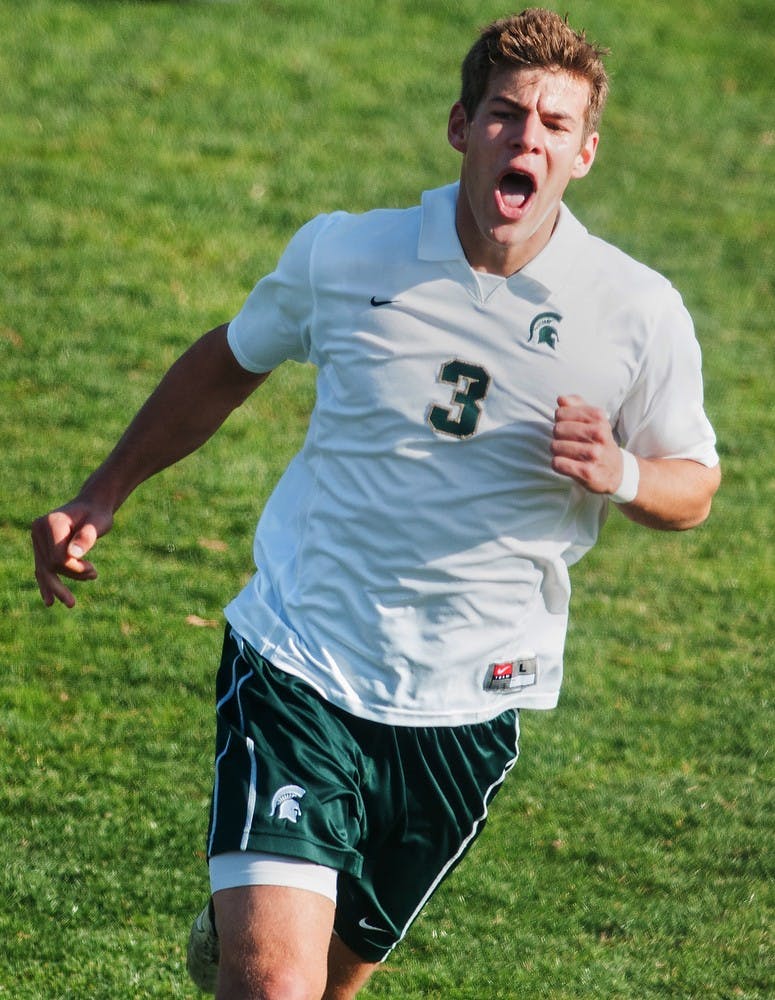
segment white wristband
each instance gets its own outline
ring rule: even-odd
[[[639,466],[635,455],[620,447],[623,465],[621,480],[616,490],[608,496],[614,503],[621,504],[630,503],[636,498],[639,484]]]

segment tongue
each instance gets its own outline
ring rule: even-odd
[[[500,187],[504,202],[508,207],[515,208],[519,208],[523,206],[530,196],[532,192],[532,185],[527,177],[516,174],[509,174],[502,179]]]

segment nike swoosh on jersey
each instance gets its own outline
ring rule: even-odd
[[[375,296],[372,296],[370,302],[373,307],[378,307],[390,304],[392,304],[395,300],[387,299],[379,299]]]

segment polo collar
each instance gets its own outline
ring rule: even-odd
[[[576,265],[585,251],[584,245],[588,233],[585,227],[578,221],[565,204],[561,203],[557,223],[550,239],[546,246],[517,273],[540,284],[549,292],[557,288],[564,280],[568,272]]]
[[[454,183],[446,186],[426,191],[422,194],[422,217],[418,248],[418,256],[420,260],[438,262],[443,261],[466,260],[465,255],[456,230],[455,219],[459,183]]]
[[[418,246],[418,256],[421,261],[467,261],[456,230],[455,217],[459,183],[449,185],[424,192],[422,196],[422,218]],[[548,244],[513,277],[526,278],[541,285],[548,293],[555,289],[583,253],[583,244],[588,232],[563,202],[560,207],[558,222]]]

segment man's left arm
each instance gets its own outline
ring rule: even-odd
[[[660,530],[685,530],[702,523],[707,517],[721,478],[719,465],[709,467],[693,460],[677,458],[647,458],[635,456],[637,463],[637,492],[630,502],[620,504],[620,508],[627,517],[640,524]],[[600,409],[590,405],[580,395],[559,396],[557,401],[552,444],[552,469],[572,479],[591,492],[606,495],[614,495],[621,486],[625,459],[615,439],[606,414]]]

